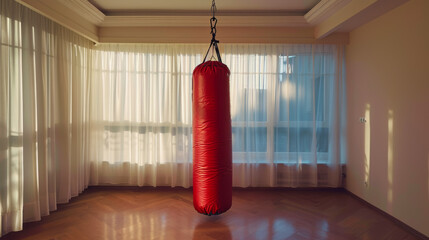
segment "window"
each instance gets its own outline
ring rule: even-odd
[[[312,186],[327,184],[331,179],[329,174],[339,174],[332,166],[336,166],[339,149],[337,129],[339,125],[334,125],[338,117],[341,70],[337,69],[341,56],[337,54],[338,45],[311,45],[223,44],[222,58],[230,70],[230,90],[233,155],[234,186]],[[91,82],[91,99],[92,103],[91,122],[92,139],[95,147],[91,148],[94,158],[93,162],[100,183],[120,183],[146,185],[174,185],[189,186],[192,182],[192,72],[201,61],[201,56],[207,49],[207,45],[173,44],[139,44],[133,45],[101,44],[94,49],[93,70]],[[324,165],[323,172],[319,172],[318,165]],[[331,164],[328,173],[326,163]]]
[[[291,163],[312,161],[316,156],[318,162],[327,161],[331,133],[329,124],[330,96],[335,74],[333,53],[320,50],[315,51],[312,46],[303,45],[302,49],[294,49],[288,52],[277,49],[269,50],[241,49],[239,54],[227,46],[224,55],[224,62],[231,70],[230,91],[232,127],[233,161],[237,163]],[[109,154],[103,160],[111,163],[127,161],[145,164],[192,161],[192,106],[191,102],[192,76],[193,69],[200,63],[201,52],[188,46],[163,47],[163,45],[143,45],[136,49],[115,51],[114,47],[107,45],[96,51],[97,70],[94,78],[96,89],[102,90],[100,101],[102,109],[100,117],[104,127],[104,152]]]
[[[95,90],[103,94],[93,94],[98,98],[93,102],[98,102],[102,108],[96,115],[102,125],[104,142],[102,147],[103,161],[111,164],[127,162],[139,165],[163,163],[179,163],[188,162],[192,157],[192,107],[191,103],[192,71],[199,61],[200,55],[182,55],[173,49],[163,48],[156,44],[131,51],[116,51],[108,47],[99,49],[96,53],[97,68],[94,72]]]
[[[293,55],[281,55],[276,58],[277,62],[276,72],[269,72],[270,66],[267,66],[268,56],[252,56],[248,61],[256,61],[261,68],[256,68],[255,72],[244,73],[232,70],[231,83],[240,82],[242,89],[238,87],[232,87],[231,95],[232,105],[236,105],[232,112],[232,126],[234,161],[255,162],[260,163],[273,161],[280,163],[295,162],[298,153],[303,162],[309,161],[312,156],[312,150],[315,146],[319,161],[326,161],[329,142],[329,126],[326,118],[327,102],[325,98],[326,90],[325,78],[330,78],[329,74],[322,72],[327,56],[323,55],[316,55],[297,54]],[[314,71],[316,67],[318,71]]]

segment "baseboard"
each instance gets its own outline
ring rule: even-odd
[[[345,191],[350,194],[350,195],[364,204],[390,219],[392,221],[408,231],[416,237],[423,240],[429,240],[429,237],[420,232],[398,219],[384,211],[377,207],[371,204],[365,200],[356,195],[348,190],[344,188]]]
[[[262,191],[260,190],[269,191],[332,191],[336,192],[340,191],[342,192],[346,190],[341,187],[241,187],[233,186],[233,191],[238,191],[242,190],[251,191]],[[111,185],[91,185],[86,189],[96,190],[94,189],[123,190],[136,190],[140,191],[142,190],[169,189],[177,189],[192,190],[192,186],[188,187],[177,186],[173,187],[169,186],[133,186],[127,185],[113,184]]]

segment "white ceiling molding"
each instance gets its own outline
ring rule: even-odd
[[[223,27],[218,29],[217,36],[221,43],[298,43],[319,44],[323,43],[338,44],[348,44],[348,33],[333,34],[323,39],[315,39],[314,36],[313,28],[277,27]],[[100,43],[190,43],[209,43],[211,38],[207,27],[104,27],[99,29],[99,37]]]
[[[106,16],[103,22],[98,26],[103,27],[181,27],[205,27],[209,28],[209,16],[160,16],[150,15],[148,16]],[[223,16],[218,18],[218,26],[227,27],[308,27],[309,25],[303,16]]]
[[[209,11],[187,11],[181,10],[183,11],[175,10],[170,11],[148,10],[129,10],[125,11],[114,11],[104,12],[106,16],[202,16],[211,17],[212,13]],[[306,12],[302,12],[292,11],[294,12],[286,11],[275,10],[267,11],[239,11],[223,10],[219,10],[216,14],[217,17],[224,16],[304,16]]]
[[[100,24],[104,21],[105,15],[98,9],[88,1],[86,0],[56,0],[59,1],[71,10],[73,11],[81,17],[96,25]]]
[[[70,0],[14,0],[17,2],[64,26],[81,35],[91,40],[91,41],[98,42],[98,27],[94,23],[90,21],[85,17],[81,16],[87,12],[91,11],[92,7],[83,12],[78,14],[76,10],[80,7],[89,7],[85,4],[69,5],[73,2],[83,1],[87,2],[87,0],[75,0],[68,2]]]
[[[334,32],[348,32],[358,27],[391,10],[399,6],[410,0],[358,0],[360,1],[353,0],[355,1],[350,1],[347,5],[337,11],[325,20],[319,24],[315,26],[314,32],[315,34],[315,38],[320,39],[325,37]]]
[[[212,1],[208,0],[88,0],[95,6],[103,11],[107,16],[114,12],[123,15],[122,13],[130,10],[134,12],[139,11],[208,11],[210,10]],[[271,11],[275,10],[279,11],[296,12],[307,12],[321,0],[216,0],[216,4],[219,12],[226,10],[227,11],[242,11],[246,12],[255,11]]]
[[[351,1],[352,0],[321,0],[320,2],[307,13],[303,16],[309,24],[314,25],[318,24],[330,16],[334,13],[338,11]]]
[[[218,36],[223,42],[264,43],[326,43],[347,42],[348,38],[342,32],[347,32],[410,0],[322,0],[306,14],[295,12],[295,15],[282,9],[268,11],[264,9],[260,11],[226,11],[218,14]],[[195,42],[208,42],[206,35],[210,30],[209,16],[206,12],[185,10],[177,11],[152,11],[148,9],[136,9],[135,13],[127,12],[117,13],[107,16],[87,0],[14,0],[20,3],[87,38],[96,43],[103,42],[173,42],[182,43]],[[176,30],[183,29],[182,33]]]

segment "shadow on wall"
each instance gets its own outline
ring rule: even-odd
[[[389,110],[388,113],[388,142],[387,163],[388,188],[387,197],[387,207],[389,212],[392,212],[393,208],[392,209],[393,195],[393,118],[394,120],[393,114],[393,110]]]
[[[365,115],[365,122],[362,122],[365,124],[364,135],[364,143],[365,159],[364,164],[365,170],[364,175],[365,173],[364,179],[364,183],[366,188],[369,188],[370,168],[370,142],[371,138],[370,133],[370,104],[366,104]]]

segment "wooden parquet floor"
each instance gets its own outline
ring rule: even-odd
[[[42,221],[24,224],[24,231],[6,234],[1,240],[34,239],[94,240],[103,239],[118,240],[122,239],[193,240],[211,240],[215,239],[226,240],[234,239],[241,240],[295,239],[299,240],[310,239],[321,239],[397,240],[421,239],[411,231],[358,200],[343,190],[322,190],[265,189],[233,189],[233,206],[229,211],[221,215],[208,217],[197,213],[193,208],[192,199],[192,189],[175,188],[123,187],[91,187],[83,193],[66,204],[59,205],[58,210],[43,218]]]

